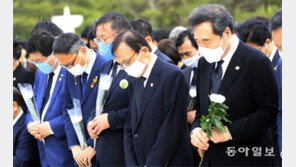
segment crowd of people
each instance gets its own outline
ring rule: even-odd
[[[40,166],[44,167],[77,166],[230,166],[281,166],[282,140],[282,34],[282,10],[277,11],[271,19],[261,16],[253,16],[242,22],[235,24],[233,18],[223,5],[205,4],[193,10],[188,17],[187,22],[189,28],[178,26],[172,28],[167,32],[160,28],[154,30],[148,21],[140,18],[129,20],[118,12],[109,12],[94,21],[93,25],[85,27],[81,34],[65,33],[51,21],[41,21],[35,25],[28,40],[21,42],[14,37],[13,44],[13,166]],[[225,96],[229,122],[222,120],[225,131],[221,131],[213,126],[210,138],[201,124],[201,119],[208,114],[211,93]],[[36,108],[40,121],[35,120],[18,86],[19,83],[32,85]],[[83,131],[78,134],[77,127],[69,110],[78,108],[83,116],[80,122]],[[106,90],[101,103],[99,102],[101,90]],[[104,84],[103,76],[107,76],[112,79]],[[80,133],[86,142],[82,143]],[[103,106],[100,111],[98,106]]]

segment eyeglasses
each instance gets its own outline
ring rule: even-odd
[[[120,68],[124,69],[128,67],[129,66],[128,63],[129,65],[132,58],[133,58],[136,53],[136,52],[125,62],[127,63],[122,63],[120,66]]]
[[[105,39],[100,39],[102,38],[97,39],[97,37],[92,40],[96,43],[102,42],[107,43],[110,41],[107,41],[118,34],[113,34],[113,35]]]
[[[74,62],[75,62],[78,55],[77,53],[76,56],[73,61],[69,66],[69,64],[65,65],[60,65],[63,67],[67,69],[69,69],[73,67],[74,66]]]

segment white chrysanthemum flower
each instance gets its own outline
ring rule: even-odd
[[[225,103],[223,102],[227,99],[222,95],[218,94],[211,94],[210,96],[209,94],[210,101],[213,102],[218,103],[222,103],[220,104]]]

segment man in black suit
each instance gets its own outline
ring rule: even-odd
[[[123,129],[129,110],[129,103],[128,88],[130,84],[131,77],[127,75],[127,74],[124,70],[120,70],[119,65],[115,60],[111,59],[105,63],[102,69],[102,73],[108,74],[113,78],[110,87],[106,96],[106,99],[102,113],[103,114],[97,115],[95,109],[90,115],[87,128],[89,134],[91,138],[96,139],[96,149],[97,151],[96,156],[98,164],[97,166],[125,166],[125,160],[123,142]],[[127,30],[131,28],[129,21],[125,17],[118,13],[110,12],[104,15],[98,19],[95,23],[96,37],[98,41],[106,41],[111,44],[114,41],[113,34],[117,34],[121,31]],[[107,55],[111,55],[114,57],[109,49]],[[126,88],[121,84],[127,83]],[[105,115],[107,118],[104,122],[104,117]]]
[[[153,53],[161,60],[165,62],[172,63],[173,63],[171,59],[160,51],[156,45],[154,44],[153,33],[152,27],[150,23],[143,19],[137,19],[130,21],[130,23],[133,28],[144,36],[146,41],[147,41],[152,50],[152,54]]]
[[[33,88],[33,86],[35,77],[34,73],[30,71],[23,67],[19,60],[21,56],[21,49],[22,49],[20,45],[16,39],[13,39],[13,86],[17,88],[18,88],[17,84],[20,83],[28,83],[32,85]]]
[[[115,55],[115,59],[127,73],[134,78],[129,89],[130,103],[130,111],[124,129],[124,143],[126,166],[193,166],[192,151],[190,145],[186,114],[186,107],[188,95],[188,87],[183,74],[181,70],[174,65],[164,62],[158,58],[155,54],[151,53],[151,48],[142,35],[138,31],[130,30],[121,33],[114,39],[112,51]]]
[[[274,158],[274,150],[271,135],[270,127],[275,123],[278,110],[278,93],[276,79],[270,62],[266,56],[260,51],[243,43],[234,35],[232,35],[233,27],[233,18],[223,6],[212,4],[208,4],[196,9],[189,16],[188,22],[194,29],[194,36],[199,46],[199,50],[203,56],[199,61],[197,72],[197,103],[196,107],[197,111],[196,118],[191,133],[191,143],[198,148],[198,151],[202,157],[201,150],[205,150],[204,158],[202,166],[272,166]],[[232,124],[225,124],[225,128],[227,132],[218,132],[215,128],[212,132],[212,136],[208,139],[206,134],[201,128],[200,121],[201,115],[207,115],[210,102],[208,95],[212,93],[217,93],[223,95],[226,99],[225,104],[230,107],[227,111]]]

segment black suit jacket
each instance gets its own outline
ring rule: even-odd
[[[21,63],[19,63],[19,65],[15,70],[14,72],[13,70],[13,86],[17,88],[18,88],[17,84],[20,83],[28,83],[32,85],[33,88],[33,86],[35,77],[34,73],[23,67]]]
[[[238,47],[233,56],[228,66],[225,74],[222,80],[218,93],[224,95],[226,98],[225,104],[230,107],[227,112],[233,124],[226,124],[232,136],[232,140],[222,143],[215,144],[210,141],[210,147],[205,153],[203,166],[239,166],[243,165],[250,166],[271,166],[273,163],[273,158],[264,156],[266,147],[270,149],[273,145],[270,130],[271,125],[275,123],[278,110],[278,93],[276,79],[269,59],[261,52],[247,45],[240,41]],[[211,91],[211,75],[214,68],[214,63],[210,64],[202,57],[199,62],[197,73],[197,101],[196,110],[197,108],[196,118],[192,128],[200,127],[200,121],[201,115],[207,115],[210,102],[208,96]],[[235,147],[236,152],[241,147],[249,147],[249,156],[238,152],[231,158],[226,152],[228,147]],[[252,147],[262,147],[262,156],[258,157],[253,157]]]
[[[190,81],[192,69],[192,67],[188,66],[187,66],[184,64],[181,69],[185,76],[185,79],[189,87],[190,87]]]
[[[157,48],[155,52],[154,51],[155,56],[156,54],[158,58],[163,61],[168,63],[172,63],[173,64],[172,60],[167,56],[164,54]]]
[[[40,162],[39,157],[37,143],[36,139],[30,134],[28,132],[26,126],[26,116],[24,112],[22,115],[13,127],[13,166],[15,167],[30,166],[40,166]]]
[[[174,65],[166,63],[158,59],[157,59],[153,67],[145,88],[144,89],[141,105],[141,110],[137,111],[136,107],[136,96],[139,79],[134,78],[130,92],[130,111],[125,126],[124,137],[125,157],[127,166],[193,166],[192,150],[190,144],[187,122],[187,109],[188,87],[183,74],[179,68]],[[137,118],[137,112],[139,113],[139,118]]]
[[[110,128],[103,131],[99,136],[96,147],[97,153],[96,152],[98,162],[100,166],[125,166],[124,152],[123,141],[123,129],[129,109],[129,103],[128,88],[122,89],[119,84],[123,79],[127,80],[129,82],[129,86],[131,86],[131,77],[127,75],[127,74],[124,70],[120,70],[116,76],[112,81],[109,91],[108,91],[105,104],[104,103],[103,113],[108,113],[108,121],[110,125]],[[102,73],[107,73],[112,72],[112,59],[104,64]],[[89,121],[95,117],[95,110],[92,111]]]

